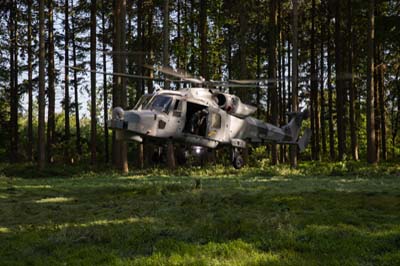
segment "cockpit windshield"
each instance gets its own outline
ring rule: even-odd
[[[143,95],[139,100],[136,105],[135,104],[134,110],[138,110],[145,109],[146,105],[148,104],[151,99],[153,95],[149,94],[145,95]]]
[[[167,113],[173,99],[172,97],[164,95],[158,95],[151,98],[151,99],[146,106],[145,106],[141,109],[154,110]]]
[[[169,96],[163,95],[158,95],[154,96],[153,94],[148,94],[142,96],[137,103],[134,108],[134,110],[154,110],[162,112],[168,113],[168,110],[172,102],[173,98]]]
[[[170,105],[172,101],[172,97],[167,96],[163,95],[157,95],[151,100],[146,108],[147,109],[155,110],[167,113]]]

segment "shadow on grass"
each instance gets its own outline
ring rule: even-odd
[[[66,178],[82,176],[92,176],[98,174],[107,174],[112,175],[116,173],[109,166],[105,165],[98,165],[94,167],[89,164],[78,164],[74,165],[58,164],[48,164],[44,170],[39,170],[36,164],[28,163],[24,163],[22,164],[0,164],[0,176],[3,175],[10,178],[23,178],[27,179],[38,178]]]
[[[282,177],[282,169],[277,167],[268,172],[249,170],[242,175],[236,175],[218,170],[205,177],[200,176],[201,170],[194,171],[185,176],[165,176],[162,169],[150,174],[138,171],[133,175],[119,176],[105,171],[102,175],[73,169],[66,177],[75,178],[48,178],[0,179],[0,264],[9,265],[58,265],[62,264],[101,265],[312,265],[400,265],[400,198],[398,193],[399,181],[394,178],[381,179],[380,177],[361,179],[357,177],[320,177],[304,176],[293,171]]]
[[[248,265],[364,265],[370,263],[378,265],[394,265],[399,262],[400,232],[399,218],[400,208],[400,199],[397,194],[389,193],[340,192],[332,190],[297,191],[289,187],[298,186],[298,180],[290,179],[266,183],[247,182],[245,187],[242,176],[238,180],[217,178],[205,179],[201,188],[196,188],[194,178],[182,177],[167,178],[153,177],[118,178],[106,177],[70,179],[15,180],[15,189],[8,197],[0,200],[0,257],[5,265],[85,264],[90,265]],[[305,178],[303,186],[307,188],[308,182]]]

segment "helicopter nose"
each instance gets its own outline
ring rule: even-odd
[[[144,111],[126,111],[124,120],[127,124],[127,129],[130,131],[136,132],[136,133],[144,135],[152,135],[156,134],[157,120],[158,116],[155,112],[146,110]]]
[[[130,123],[139,123],[141,121],[141,117],[140,114],[139,114],[134,111],[125,111],[124,114],[124,120]]]

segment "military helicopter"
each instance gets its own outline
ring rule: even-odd
[[[108,127],[115,131],[117,140],[133,141],[142,142],[146,139],[157,143],[163,143],[167,140],[192,146],[198,149],[205,148],[214,149],[221,146],[230,146],[232,150],[232,165],[239,170],[244,164],[242,152],[249,143],[256,144],[269,143],[297,145],[300,151],[304,151],[311,138],[311,130],[308,128],[304,130],[303,136],[299,138],[303,120],[308,118],[308,110],[291,114],[291,118],[288,124],[281,127],[276,126],[257,119],[251,116],[256,112],[257,108],[242,102],[238,96],[221,91],[218,87],[242,87],[250,83],[260,81],[230,81],[231,85],[224,82],[210,82],[181,73],[169,68],[162,67],[154,69],[161,72],[178,78],[186,82],[199,85],[189,88],[184,88],[177,90],[165,90],[157,85],[153,93],[143,95],[133,109],[125,110],[120,107],[115,107],[112,111],[112,119],[107,121]]]

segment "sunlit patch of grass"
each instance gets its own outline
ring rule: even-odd
[[[252,245],[241,240],[229,241],[222,243],[211,242],[204,245],[195,244],[191,244],[171,239],[167,239],[157,243],[154,248],[154,251],[152,255],[148,257],[142,257],[129,260],[130,265],[159,265],[160,261],[164,265],[262,265],[274,263],[277,263],[280,259],[279,255],[269,252],[263,252]]]
[[[399,265],[400,229],[400,180],[397,175],[398,167],[388,165],[377,168],[357,163],[342,162],[333,164],[319,163],[304,163],[295,171],[284,165],[275,166],[247,167],[239,171],[219,165],[206,168],[181,168],[172,172],[164,168],[133,170],[128,175],[120,175],[112,171],[96,172],[87,169],[61,178],[57,175],[53,177],[41,178],[0,177],[0,205],[0,264],[9,265],[139,265]],[[57,174],[61,169],[52,169]],[[21,167],[22,171],[29,169]],[[45,201],[39,204],[35,201]]]
[[[8,233],[12,231],[8,228],[6,227],[5,227],[0,227],[0,233]]]
[[[368,182],[368,179],[364,178],[360,178],[350,179],[340,178],[342,179],[334,180],[334,182],[339,183],[361,183]]]
[[[49,189],[53,187],[49,185],[48,185],[15,185],[14,188],[21,189]]]
[[[126,176],[121,176],[117,178],[120,180],[139,180],[144,178],[146,176],[144,175],[130,175]]]
[[[276,177],[271,177],[271,178],[267,180],[270,182],[288,182],[292,180],[289,178],[287,178],[283,176],[274,176]]]
[[[128,217],[130,218],[120,219],[107,220],[105,219],[92,221],[81,223],[70,223],[58,224],[43,226],[38,227],[38,228],[43,229],[50,229],[48,228],[57,229],[61,229],[73,227],[81,227],[83,228],[95,226],[119,225],[123,224],[127,224],[140,223],[138,222],[150,224],[155,222],[155,219],[150,217],[139,218],[135,217]]]
[[[55,197],[51,198],[43,198],[39,200],[36,200],[35,203],[59,203],[70,202],[74,200],[74,198],[58,197]]]

